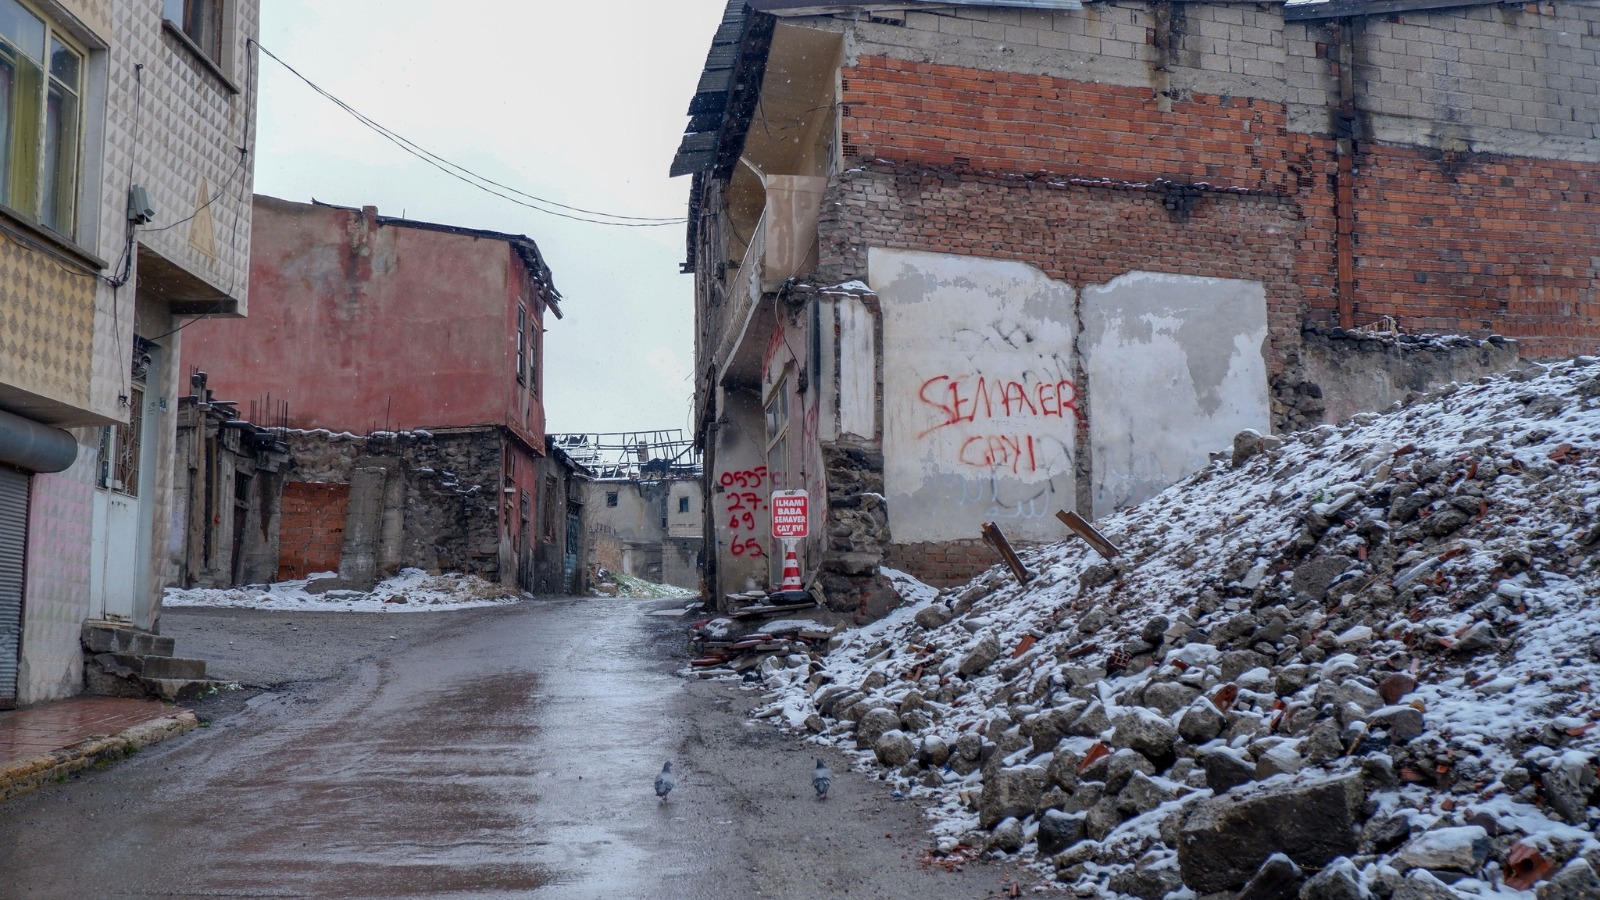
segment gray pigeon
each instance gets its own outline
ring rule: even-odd
[[[666,761],[660,774],[655,779],[655,792],[662,801],[666,800],[668,795],[675,786],[675,779],[672,773],[672,765],[671,761]]]
[[[826,800],[832,781],[832,775],[822,758],[817,758],[817,764],[813,774],[812,781],[819,800]]]

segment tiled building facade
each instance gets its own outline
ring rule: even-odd
[[[14,138],[4,157],[6,190],[0,213],[0,412],[17,417],[0,449],[0,462],[21,500],[0,528],[27,537],[13,583],[0,588],[0,703],[29,703],[75,694],[82,684],[78,628],[85,619],[105,617],[152,629],[159,619],[160,550],[167,543],[181,328],[192,316],[244,314],[253,172],[255,97],[254,47],[258,10],[256,0],[174,0],[116,4],[98,0],[6,0],[0,7],[0,32],[9,66],[3,101],[17,120],[42,117],[35,137]],[[0,584],[11,568],[0,559]]]

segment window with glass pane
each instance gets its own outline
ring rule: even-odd
[[[99,487],[136,497],[138,493],[141,464],[141,435],[144,391],[135,386],[131,391],[130,420],[128,424],[102,428],[99,457],[100,463],[97,481]]]
[[[51,40],[51,68],[46,105],[42,190],[43,194],[40,215],[41,223],[60,234],[72,235],[75,227],[75,203],[78,174],[80,106],[79,91],[83,57],[57,40]]]
[[[525,308],[519,306],[517,314],[517,331],[515,369],[516,377],[519,383],[524,382],[525,378],[525,369],[527,350],[525,340],[526,333],[527,313]]]
[[[81,149],[81,98],[84,54],[65,43],[47,20],[16,0],[0,0],[0,203],[66,237],[74,238]]]
[[[223,0],[164,0],[163,15],[191,40],[212,62],[220,64],[222,60],[222,38]]]
[[[44,66],[49,30],[44,19],[14,0],[0,0],[0,95],[0,134],[4,137],[0,151],[0,202],[31,218],[41,219],[42,181],[44,177],[42,154],[45,137],[45,114],[46,79]]]

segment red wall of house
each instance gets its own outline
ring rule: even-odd
[[[516,298],[525,288],[520,260],[506,241],[378,222],[376,214],[258,197],[254,206],[249,317],[244,320],[206,320],[186,327],[183,349],[184,366],[204,370],[217,399],[237,400],[247,416],[251,400],[287,401],[290,427],[357,432],[491,424],[506,424],[532,446],[543,446],[543,407],[517,384],[515,368]],[[535,300],[529,314],[537,325],[541,312]]]
[[[1497,333],[1519,339],[1524,356],[1551,358],[1593,351],[1600,342],[1600,304],[1595,247],[1600,246],[1600,182],[1587,165],[1481,154],[1449,154],[1370,142],[1359,143],[1354,173],[1354,322],[1339,322],[1333,140],[1290,132],[1283,105],[1262,99],[1191,95],[1163,110],[1149,90],[865,56],[844,71],[843,144],[850,159],[961,173],[971,200],[949,187],[919,196],[900,188],[891,205],[926,208],[922,234],[907,234],[899,222],[860,232],[881,245],[1022,259],[1079,285],[1126,268],[1258,279],[1268,284],[1275,351],[1289,349],[1303,320],[1356,326],[1394,315],[1406,330],[1472,334]],[[1193,216],[1179,223],[1162,214],[1158,179],[1207,184]],[[1096,185],[1123,201],[1105,208],[1042,196]],[[860,275],[847,248],[839,247],[849,278]],[[858,207],[839,214],[884,219],[882,212]]]

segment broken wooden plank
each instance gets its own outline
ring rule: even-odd
[[[993,546],[1021,584],[1026,584],[1036,576],[1026,568],[996,523],[990,522],[984,524],[981,530],[984,540]]]
[[[762,615],[768,615],[796,610],[813,608],[817,606],[815,600],[791,604],[763,605],[750,606],[728,613],[728,617],[736,619]]]
[[[1120,550],[1075,511],[1058,511],[1056,515],[1067,527],[1084,540],[1103,558],[1110,559],[1120,554]]]

